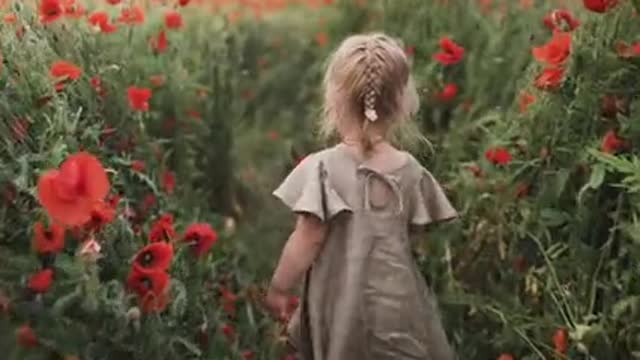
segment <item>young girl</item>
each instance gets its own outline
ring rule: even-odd
[[[411,79],[409,62],[402,48],[391,38],[383,34],[353,35],[346,39],[333,55],[325,77],[325,109],[323,128],[325,134],[337,133],[342,141],[339,145],[310,155],[296,167],[274,194],[297,214],[297,224],[284,249],[266,298],[267,304],[277,317],[286,318],[291,289],[304,277],[304,289],[301,304],[289,323],[290,342],[303,360],[449,360],[455,358],[436,312],[435,301],[412,257],[409,227],[455,218],[456,214],[436,180],[409,154],[393,147],[387,140],[393,127],[409,119],[417,110],[417,95]]]

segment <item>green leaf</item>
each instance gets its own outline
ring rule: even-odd
[[[66,311],[68,309],[76,304],[82,294],[81,288],[76,287],[72,292],[57,299],[53,305],[51,310],[53,314],[59,316],[63,315]]]
[[[591,189],[595,189],[599,188],[602,184],[603,183],[606,172],[606,171],[603,165],[599,164],[593,166],[591,176],[589,180],[588,184]]]
[[[637,312],[637,311],[640,306],[640,295],[631,296],[624,298],[613,305],[612,310],[612,315],[613,319],[617,320],[623,317],[629,317],[631,314],[627,314],[627,311],[629,311],[633,314]]]
[[[552,227],[556,227],[562,225],[567,222],[567,218],[566,213],[556,209],[547,208],[542,210],[540,214],[541,218],[541,222],[547,226]]]

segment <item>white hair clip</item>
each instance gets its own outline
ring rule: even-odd
[[[366,109],[364,113],[365,116],[369,121],[374,122],[377,120],[378,120],[378,116],[376,110],[371,108],[367,109]]]

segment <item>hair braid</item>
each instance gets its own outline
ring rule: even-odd
[[[379,117],[376,107],[378,100],[381,95],[382,79],[381,71],[383,66],[382,62],[382,58],[379,53],[379,47],[376,38],[371,38],[365,43],[364,50],[365,54],[364,59],[364,72],[365,80],[361,95],[363,103],[364,113],[364,120],[362,126],[362,143],[365,150],[367,151],[371,150],[373,145],[368,135],[368,131],[369,123],[377,121]]]

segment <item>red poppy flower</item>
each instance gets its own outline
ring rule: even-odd
[[[241,355],[244,360],[250,360],[254,359],[256,354],[254,351],[246,350],[241,352]]]
[[[501,147],[497,147],[495,148],[491,148],[485,151],[485,158],[492,163],[498,165],[505,165],[509,164],[512,160],[512,156],[509,151],[505,148]]]
[[[434,55],[434,59],[444,65],[451,65],[459,63],[463,58],[465,51],[465,49],[457,44],[448,37],[443,37],[440,41],[440,47],[442,51]]]
[[[223,334],[230,340],[232,340],[235,336],[235,328],[230,324],[223,324],[222,328],[221,329]]]
[[[172,240],[176,235],[173,225],[173,216],[170,214],[163,214],[152,226],[149,235],[149,239],[152,243]]]
[[[187,113],[187,115],[193,119],[200,120],[202,119],[202,114],[199,112],[195,110],[188,110]]]
[[[16,332],[17,341],[19,345],[25,348],[33,348],[38,346],[38,340],[36,335],[30,325],[26,324],[18,328]]]
[[[96,202],[102,201],[109,192],[110,184],[105,171],[99,160],[92,155],[85,152],[81,152],[68,157],[58,170],[50,170],[41,176],[38,183],[38,193],[39,201],[52,219],[63,225],[70,226],[82,225],[88,221]]]
[[[169,300],[168,294],[170,282],[169,276],[165,271],[143,272],[134,267],[130,273],[127,280],[127,287],[138,295],[140,305],[144,313],[160,312],[164,310],[168,304]]]
[[[130,165],[132,170],[136,172],[144,172],[146,167],[145,163],[143,161],[139,160],[133,160]]]
[[[534,47],[532,50],[533,55],[536,60],[547,65],[554,66],[562,65],[566,60],[570,54],[571,50],[571,33],[556,31],[553,35],[552,39],[546,44],[540,47]]]
[[[8,13],[3,16],[3,21],[7,24],[12,25],[10,24],[15,24],[17,21],[17,15],[14,13]]]
[[[580,24],[580,21],[571,14],[568,10],[562,9],[556,9],[543,18],[543,22],[546,27],[553,31],[562,31],[566,25],[566,30],[571,31],[575,30]]]
[[[39,14],[41,22],[45,24],[53,22],[57,20],[64,15],[64,8],[61,0],[41,0],[39,8]]]
[[[34,233],[33,246],[36,252],[40,254],[52,253],[55,254],[63,250],[65,238],[65,229],[58,224],[52,223],[47,230],[42,222],[37,222],[34,226]]]
[[[527,92],[523,92],[522,94],[521,92],[519,106],[520,113],[525,113],[530,105],[531,105],[536,101],[536,97],[533,95]]]
[[[133,6],[131,7],[122,9],[120,16],[116,21],[126,24],[133,25],[140,24],[144,23],[145,19],[145,15],[144,11],[141,7],[137,6]]]
[[[151,76],[150,76],[149,80],[154,87],[159,87],[163,86],[166,81],[166,79],[164,75],[153,75]]]
[[[165,31],[161,30],[156,37],[152,37],[149,41],[149,43],[152,49],[155,53],[161,53],[165,52],[168,46],[168,39]]]
[[[106,0],[107,2],[108,3],[112,5],[116,5],[120,3],[121,3],[122,0]]]
[[[141,111],[149,111],[149,101],[152,96],[152,90],[148,88],[139,88],[134,86],[130,86],[127,91],[129,105],[132,110]]]
[[[133,264],[137,269],[143,272],[156,271],[163,271],[168,269],[173,258],[173,247],[171,244],[164,242],[155,242],[143,248],[136,254]]]
[[[238,300],[238,296],[225,287],[221,285],[220,290],[221,299],[222,297],[223,308],[226,313],[231,316],[235,316],[236,308],[235,304]]]
[[[535,82],[535,86],[540,89],[545,90],[555,90],[561,85],[564,78],[564,68],[547,68],[536,78]]]
[[[102,85],[102,81],[101,80],[98,76],[95,76],[90,79],[90,84],[94,89],[100,96],[105,96],[106,92]]]
[[[116,26],[110,22],[110,17],[106,12],[102,11],[97,11],[90,15],[88,19],[89,23],[95,27],[99,27],[101,32],[106,33],[112,33],[118,30]]]
[[[209,224],[203,223],[193,223],[186,229],[183,240],[191,245],[194,253],[198,258],[209,251],[212,246],[216,243],[218,236]]]
[[[162,177],[161,179],[162,183],[162,187],[163,187],[166,193],[170,195],[174,193],[176,182],[175,174],[172,172],[167,170],[162,173]]]
[[[178,2],[180,6],[185,6],[189,4],[190,0],[179,0]]]
[[[50,76],[58,81],[71,80],[75,80],[79,79],[82,74],[82,70],[77,66],[69,62],[63,61],[56,61],[51,65],[49,73],[50,73]]]
[[[497,360],[515,360],[515,358],[510,354],[501,354],[498,358]]]
[[[172,29],[180,29],[183,25],[183,20],[181,14],[175,11],[169,11],[165,13],[165,24],[167,28]]]
[[[142,207],[141,208],[142,212],[146,212],[152,208],[157,204],[157,200],[154,194],[147,194],[144,198],[142,203]]]
[[[561,354],[566,354],[566,353],[568,349],[568,338],[567,331],[564,329],[557,329],[553,336],[552,341],[553,339],[554,347],[555,351]]]
[[[62,3],[63,7],[64,15],[71,18],[76,19],[80,18],[84,16],[86,11],[84,7],[81,5],[76,3],[76,0],[63,0]]]
[[[408,57],[412,57],[415,56],[415,52],[416,52],[415,46],[407,46],[405,49],[405,53]]]
[[[601,151],[607,153],[612,154],[616,153],[621,150],[625,147],[625,143],[623,139],[619,138],[614,130],[609,130],[605,135],[602,140],[601,145]]]
[[[618,4],[618,0],[583,0],[583,3],[586,8],[594,12],[600,13],[604,13],[614,7]]]
[[[455,83],[450,83],[445,85],[441,92],[437,93],[436,96],[440,101],[447,102],[451,101],[457,96],[458,92],[458,87]]]
[[[630,45],[627,44],[623,42],[617,42],[615,46],[618,56],[622,58],[627,58],[640,57],[640,42]]]
[[[94,207],[91,212],[90,220],[84,226],[89,230],[98,232],[105,226],[113,221],[115,217],[116,211],[115,206],[113,206],[109,203],[105,201],[100,201],[95,203]]]
[[[315,36],[315,40],[318,46],[323,47],[324,47],[328,44],[329,40],[327,33],[323,32],[318,32]]]
[[[53,280],[53,269],[48,268],[38,272],[34,274],[29,278],[28,285],[29,289],[36,293],[46,293],[50,288],[52,284]]]

